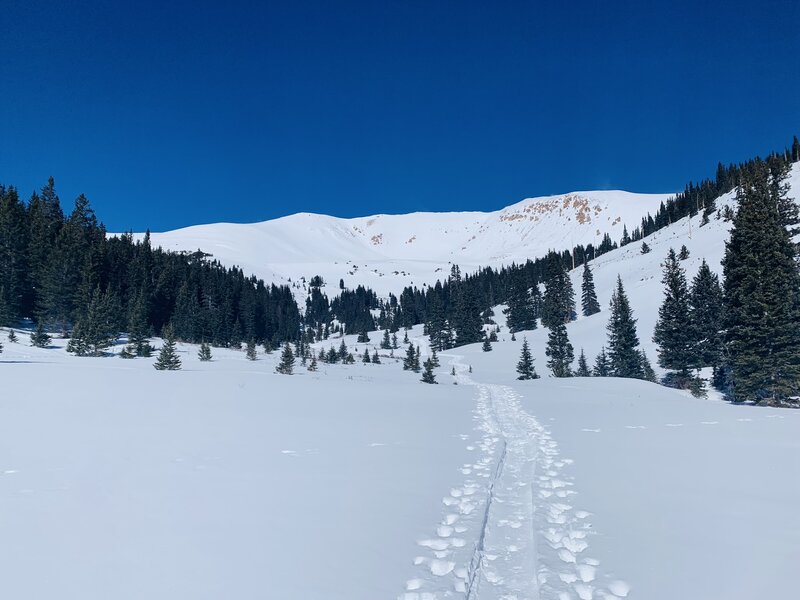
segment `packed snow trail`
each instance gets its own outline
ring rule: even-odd
[[[467,446],[467,450],[479,452],[477,459],[460,467],[465,479],[462,486],[452,489],[444,499],[445,513],[434,538],[418,541],[429,554],[415,557],[414,563],[424,569],[424,574],[408,581],[400,600],[433,600],[464,597],[468,600],[524,600],[613,599],[627,596],[628,585],[620,581],[607,581],[599,574],[599,563],[587,554],[591,512],[574,508],[572,501],[575,494],[570,476],[561,471],[572,462],[559,456],[558,446],[549,433],[535,418],[523,410],[516,392],[510,386],[481,384],[472,380],[460,356],[448,355],[456,371],[455,384],[476,386],[478,395],[474,417],[481,440]]]

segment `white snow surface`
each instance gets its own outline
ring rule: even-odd
[[[800,532],[796,512],[800,497],[796,458],[800,445],[800,411],[733,406],[717,399],[700,399],[646,382],[615,379],[553,379],[519,382],[514,369],[522,341],[502,332],[491,353],[473,345],[442,353],[437,386],[427,386],[383,351],[383,365],[331,365],[311,374],[299,365],[293,377],[274,374],[277,352],[249,362],[241,351],[215,349],[212,363],[199,363],[194,345],[179,345],[184,371],[155,372],[151,359],[77,358],[64,353],[63,340],[44,350],[7,342],[0,360],[3,383],[0,414],[0,598],[150,599],[257,598],[442,600],[447,599],[509,600],[642,598],[647,600],[789,598],[797,592],[793,566],[800,560]],[[528,332],[539,373],[546,376],[543,330]],[[583,344],[577,322],[568,327],[574,344]],[[419,326],[409,336],[428,353]],[[347,336],[348,345],[358,354],[366,346]],[[604,321],[602,313],[584,321]]]
[[[483,266],[498,266],[542,256],[550,249],[562,250],[577,244],[599,243],[606,232],[616,241],[622,236],[623,223],[632,229],[649,213],[654,214],[669,194],[638,194],[621,191],[590,191],[527,199],[495,212],[416,213],[397,215],[378,215],[348,219],[316,214],[302,213],[254,224],[217,223],[152,234],[152,243],[165,249],[189,251],[202,250],[228,266],[236,265],[268,282],[297,284],[298,299],[305,300],[301,279],[321,275],[328,284],[327,294],[337,294],[340,277],[350,289],[360,284],[369,286],[380,295],[397,294],[407,285],[429,285],[447,276],[451,264],[457,263],[465,274]]]

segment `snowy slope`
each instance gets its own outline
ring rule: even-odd
[[[328,294],[335,294],[341,277],[349,288],[364,283],[383,296],[391,292],[397,293],[407,285],[431,284],[447,274],[452,263],[458,263],[465,273],[483,266],[498,266],[541,256],[552,248],[561,250],[576,244],[599,243],[606,232],[616,240],[622,236],[623,222],[635,227],[647,213],[653,214],[668,195],[631,193],[619,191],[594,191],[528,199],[496,212],[417,213],[401,215],[379,215],[349,219],[304,213],[255,224],[217,224],[196,226],[152,235],[153,244],[174,250],[204,250],[226,265],[237,265],[269,282],[285,283],[320,274],[329,283]],[[298,297],[303,298],[304,292],[298,289]]]
[[[199,363],[192,345],[180,345],[184,372],[156,372],[150,359],[78,358],[65,354],[61,339],[52,350],[29,348],[23,335],[0,356],[4,387],[0,409],[0,597],[46,600],[263,598],[445,600],[637,599],[792,598],[796,591],[794,568],[800,558],[796,510],[800,497],[795,465],[800,419],[799,411],[736,406],[637,381],[609,379],[515,381],[519,344],[503,335],[490,354],[473,345],[443,353],[436,386],[427,386],[385,354],[382,365],[323,366],[315,375],[300,368],[293,378],[274,374],[277,353],[247,362],[243,352],[216,349],[213,363]],[[537,368],[544,375],[543,345],[534,343]],[[409,333],[425,349],[420,326]]]

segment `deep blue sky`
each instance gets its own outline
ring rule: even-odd
[[[161,230],[212,221],[257,221],[303,210],[348,216],[378,212],[496,209],[527,196],[603,187],[653,192],[675,191],[689,180],[712,175],[717,161],[737,161],[786,146],[800,128],[800,1],[570,2],[431,0],[236,2],[37,2],[5,0],[0,8],[0,182],[16,185],[26,198],[52,174],[65,205],[84,191],[110,230]]]

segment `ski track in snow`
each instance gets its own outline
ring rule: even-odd
[[[560,456],[558,446],[548,430],[522,408],[518,395],[511,387],[473,382],[459,356],[450,356],[458,384],[476,386],[478,394],[474,418],[480,440],[471,442],[467,449],[479,453],[473,462],[458,468],[465,478],[461,486],[453,488],[443,499],[444,515],[433,536],[418,541],[421,551],[413,560],[421,571],[408,582],[397,600],[436,600],[454,598],[470,600],[612,600],[628,596],[629,587],[626,582],[609,579],[602,575],[599,562],[588,555],[589,538],[592,534],[591,513],[574,507],[576,491],[571,477],[562,470],[573,461]]]

